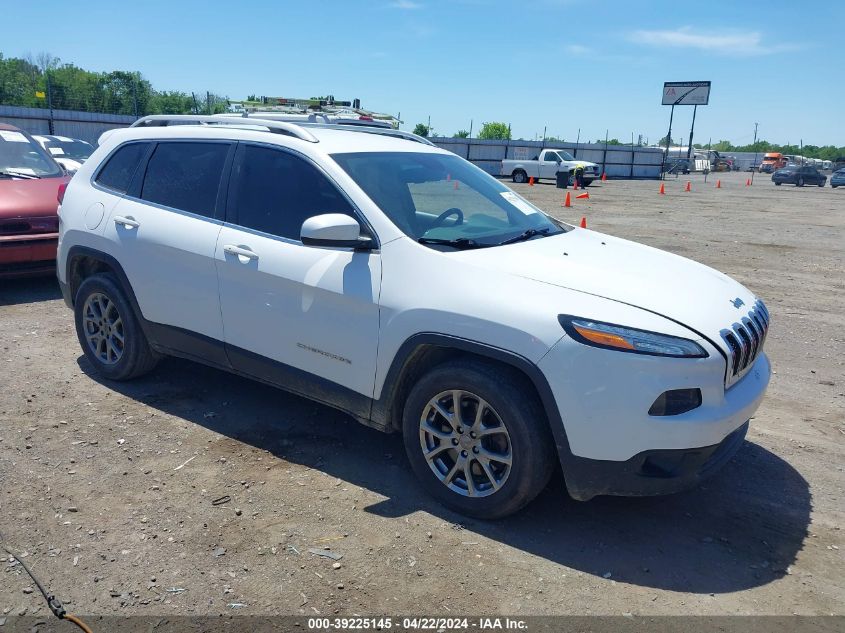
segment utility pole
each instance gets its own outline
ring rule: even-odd
[[[429,137],[431,134],[431,118],[429,114],[428,118],[427,131]]]
[[[52,135],[54,134],[54,120],[52,102],[52,97],[51,84],[49,70],[45,66],[45,71],[47,94],[47,103],[49,111],[49,118],[48,122],[49,130],[49,134]]]
[[[207,100],[206,98],[207,104],[207,110],[209,115],[211,115],[212,114],[211,97],[210,91],[207,91]]]
[[[752,186],[754,179],[754,168],[757,164],[758,153],[756,144],[757,140],[758,122],[755,122],[754,139],[755,153],[754,164],[752,165],[751,180]]]
[[[576,143],[574,150],[574,157],[577,158],[578,147],[580,142],[580,128],[578,128]]]
[[[609,129],[606,129],[605,144],[603,156],[602,167],[602,174],[606,173],[606,162],[608,147],[608,141]]]
[[[472,139],[473,125],[473,120],[471,119],[468,138]]]

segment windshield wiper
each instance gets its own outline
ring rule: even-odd
[[[12,169],[8,169],[0,171],[0,175],[12,177],[17,177],[33,179],[39,179],[40,176],[33,174],[24,172],[20,172]]]
[[[510,238],[498,243],[497,245],[505,245],[526,240],[539,235],[544,235],[549,234],[550,228],[537,229],[528,229],[522,233],[514,237]]]
[[[417,240],[420,244],[446,245],[461,249],[481,248],[485,246],[473,240],[468,238],[443,239],[422,237]]]

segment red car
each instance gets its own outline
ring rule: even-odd
[[[58,238],[58,217],[57,212],[59,191],[68,183],[69,177],[50,155],[26,133],[11,125],[0,123],[0,277],[19,276],[46,273],[54,270]]]

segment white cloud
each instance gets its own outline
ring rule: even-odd
[[[390,8],[405,10],[414,10],[419,9],[423,7],[423,5],[412,0],[395,0],[387,5]]]
[[[690,27],[686,26],[671,30],[638,30],[633,32],[629,38],[633,42],[657,47],[688,48],[723,55],[746,56],[771,54],[798,49],[793,45],[768,45],[763,43],[761,33],[756,31],[748,31],[730,30],[706,32],[702,31],[695,31]]]
[[[572,55],[579,56],[588,54],[592,52],[591,48],[578,44],[570,44],[565,47],[566,52]]]

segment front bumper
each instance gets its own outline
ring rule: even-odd
[[[765,352],[760,354],[747,374],[729,388],[725,388],[725,359],[708,343],[701,341],[711,354],[707,359],[676,359],[624,353],[590,347],[564,337],[538,364],[548,383],[562,420],[565,442],[557,441],[567,486],[573,497],[582,499],[601,494],[656,494],[678,490],[693,484],[701,478],[701,471],[715,453],[727,450],[719,448],[755,414],[770,380],[771,368]],[[666,390],[700,388],[702,402],[697,408],[677,415],[658,416],[647,413],[653,402]],[[671,475],[652,476],[647,473],[662,469]]]
[[[690,449],[658,450],[644,451],[625,461],[619,462],[575,458],[568,466],[565,478],[568,492],[574,499],[585,501],[600,495],[627,496],[650,496],[674,493],[694,487],[719,470],[738,450],[744,441],[749,425],[747,421],[717,444],[710,446]]]
[[[0,237],[0,276],[15,276],[46,273],[54,270],[55,266],[58,238],[58,233],[50,233],[48,234],[22,235],[13,235]]]

